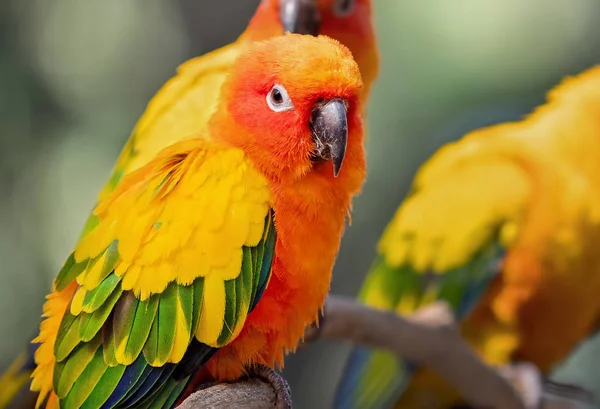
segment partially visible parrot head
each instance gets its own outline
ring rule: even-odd
[[[359,97],[363,85],[358,67],[349,50],[337,41],[324,36],[315,37],[295,34],[288,34],[250,45],[238,59],[222,89],[221,111],[227,115],[217,115],[215,121],[231,121],[231,126],[236,127],[235,132],[227,132],[225,138],[230,143],[243,149],[263,173],[272,179],[289,182],[299,179],[310,172],[331,179],[343,176],[345,172],[351,174],[357,169],[364,172],[364,154],[362,150],[362,124],[360,116]]]
[[[314,35],[326,35],[339,41],[350,49],[361,70],[365,84],[365,88],[369,88],[370,84],[377,77],[379,66],[379,60],[372,18],[371,0],[262,0],[260,5],[248,28],[244,34],[249,40],[260,40],[272,36],[280,35],[288,31],[292,33]]]
[[[337,39],[346,44],[344,37],[349,33],[358,36],[366,37],[372,34],[372,28],[370,23],[371,15],[371,0],[263,0],[278,11],[282,30],[294,33],[316,35],[323,34]]]

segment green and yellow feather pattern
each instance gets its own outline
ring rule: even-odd
[[[87,225],[88,232],[67,260],[55,281],[55,292],[45,307],[46,325],[42,324],[40,335],[35,341],[42,343],[36,354],[37,368],[34,373],[33,388],[40,391],[39,405],[49,395],[55,394],[61,408],[171,408],[188,386],[190,376],[220,348],[235,339],[242,328],[248,314],[256,305],[269,280],[276,238],[272,211],[269,206],[270,193],[265,180],[245,158],[241,151],[210,141],[191,138],[168,148],[154,161],[125,177],[114,192],[96,207],[95,222]],[[54,312],[50,303],[61,296],[67,300]],[[59,321],[58,330],[52,331],[52,321]]]
[[[367,276],[358,300],[375,308],[395,311],[400,314],[410,314],[420,307],[439,300],[448,301],[458,320],[463,320],[476,305],[494,279],[502,270],[502,264],[516,232],[515,222],[521,218],[530,188],[525,172],[514,162],[510,152],[492,157],[477,151],[459,150],[454,143],[440,150],[420,171],[411,192],[388,225],[379,244],[378,255]],[[392,407],[408,386],[418,365],[384,351],[357,347],[352,350],[336,394],[335,407],[340,409],[367,408],[380,409]],[[457,159],[456,151],[463,153],[468,160]],[[449,150],[456,160],[445,162]]]

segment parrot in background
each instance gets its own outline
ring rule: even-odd
[[[172,408],[197,372],[202,367],[215,381],[230,381],[252,371],[253,365],[282,366],[285,353],[295,350],[306,326],[316,319],[328,293],[333,266],[353,197],[360,191],[365,177],[361,100],[362,83],[358,66],[347,48],[329,37],[288,34],[250,45],[238,57],[223,87],[221,99],[205,130],[207,136],[192,136],[169,146],[148,163],[125,176],[114,191],[99,202],[93,213],[95,221],[66,261],[45,304],[35,360],[32,389],[40,392],[37,408],[47,399],[46,408]]]
[[[550,92],[547,103],[521,121],[501,124],[473,131],[458,141],[444,146],[418,171],[410,192],[387,226],[378,246],[378,253],[359,294],[360,301],[374,308],[408,314],[425,305],[440,300],[448,301],[460,323],[463,336],[487,363],[497,365],[520,361],[530,361],[546,374],[584,340],[596,331],[600,320],[600,165],[600,66],[565,81]],[[430,369],[380,350],[356,347],[351,352],[336,394],[334,407],[339,409],[368,408],[446,408],[461,402],[459,394]]]
[[[360,96],[365,102],[379,70],[379,58],[373,26],[371,0],[262,0],[259,5],[247,28],[235,42],[202,56],[191,59],[180,66],[175,76],[165,83],[149,103],[145,111],[137,123],[118,159],[109,180],[99,195],[98,201],[105,199],[115,188],[124,176],[147,163],[163,148],[186,137],[200,133],[206,126],[210,117],[217,105],[221,87],[238,56],[248,44],[282,34],[286,31],[302,34],[323,34],[338,40],[350,49],[359,66],[364,85]],[[13,399],[13,395],[26,387],[34,367],[33,353],[35,349],[29,348],[20,354],[0,379],[0,409],[4,409]],[[82,238],[96,222],[92,214],[82,233]]]

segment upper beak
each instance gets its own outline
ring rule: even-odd
[[[320,27],[321,19],[316,0],[280,0],[280,20],[284,30],[284,32],[289,31],[292,33],[303,34],[309,34],[314,36],[318,35]]]
[[[334,171],[334,177],[338,176],[344,160],[347,144],[348,134],[348,130],[346,106],[344,100],[337,98],[328,101],[312,110],[311,127],[315,148],[312,158],[314,160],[332,160]]]

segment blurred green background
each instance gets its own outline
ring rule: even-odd
[[[44,297],[53,277],[72,248],[85,219],[120,150],[149,99],[182,61],[233,41],[245,27],[256,6],[258,0],[143,0],[70,1],[66,0],[2,0],[0,8],[0,272],[0,369],[34,336]],[[355,295],[374,254],[374,244],[408,188],[415,170],[436,148],[474,128],[501,121],[517,119],[543,101],[545,93],[564,76],[575,74],[600,61],[600,2],[593,0],[411,1],[375,0],[375,16],[382,61],[381,72],[370,101],[368,124],[371,137],[368,143],[369,177],[362,196],[356,201],[352,227],[347,231],[334,275],[333,293]],[[287,359],[285,374],[292,387],[295,409],[327,407],[349,346],[322,342]],[[600,346],[589,345],[582,349],[556,374],[560,378],[600,389]]]

